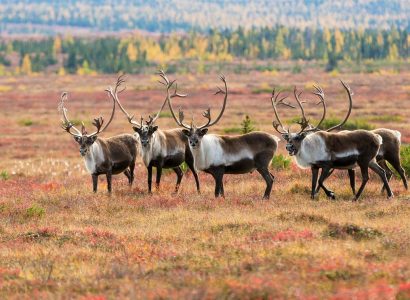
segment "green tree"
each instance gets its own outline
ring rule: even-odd
[[[255,130],[255,128],[253,124],[253,121],[250,119],[249,115],[246,115],[244,120],[241,123],[241,133],[244,134],[251,132]]]

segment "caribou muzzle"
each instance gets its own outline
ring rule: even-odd
[[[297,150],[293,144],[288,143],[287,145],[286,143],[286,149],[288,152],[290,156],[296,155]]]
[[[141,143],[142,147],[147,148],[149,145],[149,140],[141,140]]]
[[[190,147],[193,149],[197,149],[199,145],[199,141],[189,141]]]
[[[80,150],[80,154],[83,158],[87,153],[88,149],[86,148],[80,148],[79,152]]]

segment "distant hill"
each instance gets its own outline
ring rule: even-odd
[[[255,27],[273,26],[277,24],[293,27],[340,28],[388,28],[392,26],[408,29],[410,14],[410,0],[346,0],[342,1],[326,0],[255,0],[251,1],[239,0],[154,0],[150,1],[134,0],[129,1],[118,0],[4,0],[0,2],[0,33],[42,33],[51,34],[69,29],[73,31],[98,32],[129,30],[142,30],[150,32],[160,32],[187,31],[193,29],[205,30],[211,28],[230,29],[242,26],[246,28]]]

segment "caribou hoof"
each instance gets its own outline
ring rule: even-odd
[[[334,192],[330,192],[328,195],[328,199],[329,198],[333,200],[337,199],[336,198]]]

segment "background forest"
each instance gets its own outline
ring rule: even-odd
[[[36,39],[5,39],[0,44],[0,74],[29,74],[43,72],[53,72],[62,75],[69,73],[86,74],[126,72],[131,73],[151,72],[158,67],[166,68],[170,73],[174,72],[185,73],[189,72],[202,73],[212,70],[220,71],[231,67],[235,73],[246,72],[252,69],[264,71],[278,71],[281,65],[272,61],[312,61],[321,63],[328,72],[338,67],[338,62],[343,61],[342,67],[350,64],[357,71],[375,72],[372,60],[382,60],[389,64],[408,59],[410,41],[408,31],[404,29],[350,29],[346,30],[332,29],[288,28],[281,26],[270,28],[222,30],[210,30],[204,33],[194,31],[184,34],[166,34],[158,36],[144,35],[135,33],[122,36],[90,37],[63,37],[59,36]],[[301,67],[298,63],[290,65],[293,72],[301,72]]]

